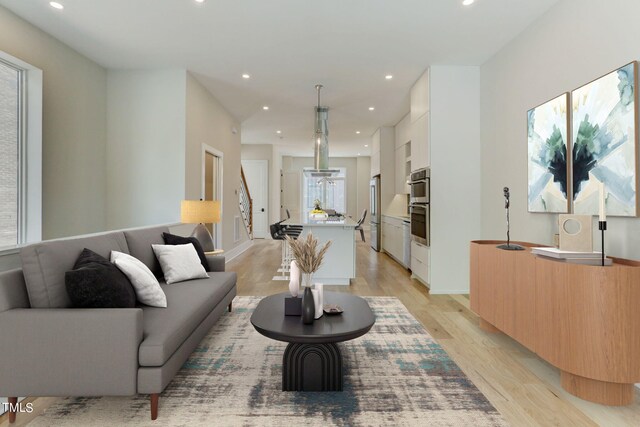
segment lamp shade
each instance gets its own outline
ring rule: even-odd
[[[194,224],[199,223],[207,224],[220,222],[220,201],[183,200],[181,203],[181,222]]]

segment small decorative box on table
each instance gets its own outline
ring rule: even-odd
[[[285,316],[302,316],[302,297],[289,297],[285,297],[285,307],[284,312]]]

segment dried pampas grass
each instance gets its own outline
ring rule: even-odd
[[[313,273],[319,269],[322,263],[324,255],[333,242],[329,241],[317,252],[318,244],[318,240],[314,238],[312,233],[308,233],[306,238],[293,239],[289,236],[285,236],[285,237],[291,248],[294,257],[300,270],[304,273]]]

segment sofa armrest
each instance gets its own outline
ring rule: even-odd
[[[214,255],[206,255],[207,261],[209,265],[209,271],[212,272],[224,272],[225,270],[225,258],[224,256]]]
[[[138,349],[143,336],[143,314],[141,309],[13,309],[0,313],[0,341],[2,349],[0,353],[0,396],[80,396],[133,395],[137,392]]]
[[[29,308],[30,306],[24,278],[21,268],[0,273],[0,312],[17,308]]]

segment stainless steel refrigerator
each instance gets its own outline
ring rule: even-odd
[[[381,245],[381,224],[380,201],[381,194],[380,185],[380,175],[378,175],[373,177],[370,183],[370,210],[371,246],[375,251],[380,251]]]

